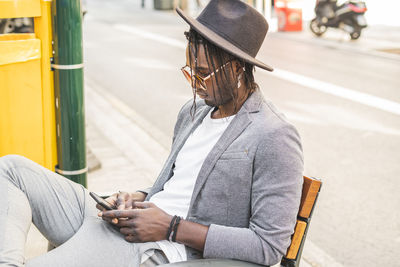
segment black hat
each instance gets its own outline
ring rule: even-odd
[[[273,71],[273,68],[256,59],[255,57],[259,50],[263,42],[268,30],[268,24],[263,15],[256,10],[240,0],[211,0],[204,9],[199,16],[195,19],[187,15],[179,8],[176,9],[177,12],[193,29],[210,42],[237,57],[242,59],[247,62],[269,71]]]

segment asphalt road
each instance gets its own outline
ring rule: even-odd
[[[289,38],[285,38],[285,34],[270,33],[259,54],[259,59],[276,68],[274,73],[257,70],[256,79],[266,98],[270,98],[297,128],[302,136],[305,160],[305,175],[323,178],[324,185],[309,233],[308,239],[339,263],[345,266],[400,266],[400,179],[400,114],[388,109],[389,104],[400,106],[400,62],[371,55],[356,53],[346,49],[322,46],[317,42],[302,42]],[[189,28],[172,12],[157,12],[148,8],[140,10],[140,1],[117,0],[111,1],[88,1],[88,13],[85,19],[84,32],[85,62],[85,78],[94,85],[105,89],[124,102],[169,138],[172,134],[173,126],[180,108],[191,96],[191,91],[179,69],[185,64],[184,50],[185,40],[182,32]],[[163,146],[168,147],[169,142],[161,141]]]

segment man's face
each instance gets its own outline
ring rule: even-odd
[[[208,63],[207,60],[205,50],[203,45],[199,43],[197,51],[197,68],[194,55],[195,48],[191,45],[188,45],[186,51],[186,63],[192,70],[193,74],[197,74],[201,77],[207,77],[210,73],[215,72],[205,82],[206,90],[201,89],[197,81],[193,86],[196,88],[196,93],[200,98],[204,99],[206,104],[214,107],[226,104],[233,100],[233,95],[237,93],[236,80],[236,76],[233,71],[235,66],[235,61],[227,62],[221,62],[214,57],[214,61],[215,71],[213,70],[210,56],[208,56]],[[189,53],[189,49],[191,49],[191,53]],[[189,61],[189,55],[191,56]]]

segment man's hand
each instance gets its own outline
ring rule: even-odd
[[[105,199],[106,201],[119,210],[132,209],[133,204],[136,202],[143,202],[147,195],[141,192],[130,193],[124,192],[118,192]],[[101,211],[107,210],[98,204],[95,207]],[[112,223],[112,219],[102,217],[107,221]],[[114,221],[116,222],[119,220],[115,219]]]
[[[120,228],[120,231],[128,242],[144,242],[157,241],[166,239],[166,236],[172,216],[166,213],[155,205],[154,203],[146,202],[133,202],[132,209],[105,211],[101,212],[101,215],[104,220],[108,221],[112,220],[112,223]]]
[[[131,209],[134,202],[143,202],[147,195],[141,192],[130,193],[124,192],[119,192],[112,195],[106,199],[105,200],[113,206],[117,207],[119,209]],[[105,211],[105,208],[104,208],[98,204],[95,207],[101,211]]]

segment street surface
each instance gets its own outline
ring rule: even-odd
[[[298,129],[302,137],[305,161],[305,175],[322,178],[323,185],[308,235],[307,242],[333,259],[328,265],[361,266],[400,266],[400,182],[399,178],[400,168],[400,61],[323,45],[318,41],[303,41],[285,37],[291,33],[269,33],[257,58],[277,69],[272,74],[257,68],[256,79],[266,97],[278,107]],[[140,9],[140,1],[117,0],[113,1],[93,0],[87,3],[88,11],[84,23],[85,79],[92,87],[107,91],[135,111],[145,122],[141,126],[150,125],[156,131],[149,131],[168,150],[176,117],[181,106],[192,97],[190,87],[179,70],[185,63],[185,39],[183,33],[189,27],[173,12],[152,11],[149,0],[145,9]],[[132,192],[138,188],[129,188]]]

